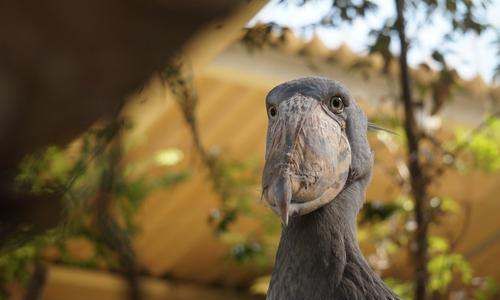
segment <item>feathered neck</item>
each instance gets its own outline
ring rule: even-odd
[[[392,293],[382,280],[370,267],[362,255],[357,242],[355,221],[359,206],[364,201],[365,185],[354,182],[344,189],[333,201],[321,208],[309,214],[293,219],[288,226],[283,228],[267,298],[269,300],[282,300],[365,299],[398,299],[396,295]]]

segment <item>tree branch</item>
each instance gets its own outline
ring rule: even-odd
[[[420,160],[420,139],[418,127],[415,121],[415,116],[412,97],[410,78],[407,59],[408,45],[405,29],[405,20],[404,13],[405,5],[404,0],[395,0],[396,4],[397,14],[396,28],[399,37],[401,53],[399,58],[400,64],[400,80],[402,91],[402,99],[404,106],[404,127],[407,138],[408,158],[408,162],[412,195],[415,203],[414,214],[417,227],[415,234],[415,249],[414,253],[415,267],[415,300],[422,300],[427,299],[427,293],[426,288],[428,280],[428,272],[427,268],[428,254],[428,237],[427,198],[427,182],[424,176]]]

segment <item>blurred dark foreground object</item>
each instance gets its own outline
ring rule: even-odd
[[[17,0],[7,1],[1,0],[0,5],[0,242],[1,247],[8,237],[17,234],[19,230],[40,232],[57,224],[60,218],[62,207],[58,195],[32,196],[12,193],[12,181],[19,163],[24,156],[48,145],[63,145],[75,138],[97,120],[109,118],[117,113],[127,95],[140,87],[155,69],[160,69],[177,50],[199,29],[208,22],[225,16],[242,2],[230,0],[172,1],[162,0],[88,0],[82,1],[64,0],[31,1]]]

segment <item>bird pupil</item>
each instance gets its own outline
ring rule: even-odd
[[[335,97],[333,98],[332,99],[332,106],[335,108],[339,108],[341,105],[341,99],[340,101],[339,97]]]
[[[276,114],[276,108],[275,107],[271,107],[270,110],[270,114],[273,118]]]

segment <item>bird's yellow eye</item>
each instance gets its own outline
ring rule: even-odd
[[[328,104],[329,108],[332,112],[337,113],[337,114],[342,112],[344,108],[344,104],[342,98],[338,96],[334,96],[329,100]]]
[[[275,106],[271,106],[268,111],[270,117],[275,117],[277,114],[277,110]]]

